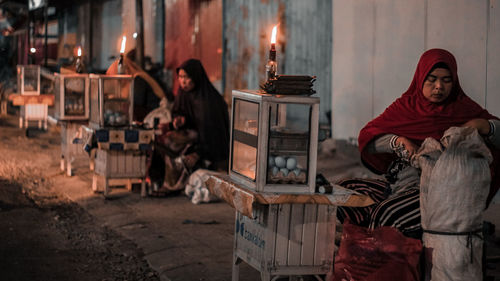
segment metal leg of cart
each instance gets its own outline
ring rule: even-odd
[[[64,171],[65,169],[65,162],[64,157],[65,156],[61,155],[60,166],[61,171]]]
[[[98,192],[97,181],[98,181],[98,177],[95,173],[93,176],[92,187],[93,192],[96,193]]]
[[[239,281],[239,264],[243,261],[235,255],[233,255],[232,275],[232,281]]]
[[[146,180],[143,180],[141,183],[141,197],[147,197],[146,182]]]
[[[3,100],[0,103],[0,115],[7,115],[7,101]]]
[[[70,158],[70,161],[67,161],[66,168],[66,172],[67,176],[71,176],[69,177],[73,176],[72,169],[72,165],[71,161],[72,162]]]

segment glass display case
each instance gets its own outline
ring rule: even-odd
[[[87,120],[89,117],[89,74],[63,74],[55,73],[55,109],[54,113],[56,118],[60,120]]]
[[[230,156],[230,167],[229,174],[232,179],[251,189],[263,192],[314,193],[316,169],[319,120],[319,98],[315,97],[294,95],[272,95],[256,91],[244,90],[233,90],[232,95],[231,139]]]
[[[40,95],[40,65],[17,65],[17,82],[18,92],[22,95]]]
[[[89,74],[90,84],[90,120],[89,125],[93,128],[116,127],[122,127],[131,125],[133,120],[133,89],[134,85],[133,80],[133,76],[129,75],[103,75]]]

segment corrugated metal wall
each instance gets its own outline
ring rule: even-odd
[[[368,121],[377,116],[393,101],[407,89],[412,79],[419,57],[426,50],[432,48],[442,48],[447,49],[456,55],[461,86],[470,97],[496,115],[500,115],[500,80],[500,55],[498,51],[500,47],[500,13],[497,1],[485,0],[470,1],[466,0],[415,0],[407,1],[389,0],[365,1],[333,0],[333,56],[332,85],[333,137],[343,139],[357,136],[360,130]]]
[[[317,80],[314,87],[321,100],[320,111],[320,122],[324,123],[328,122],[325,113],[331,109],[330,99],[331,95],[331,40],[332,36],[331,1],[318,0],[310,1],[291,0],[287,1],[255,1],[233,0],[224,2],[223,32],[224,36],[224,86],[226,98],[230,97],[232,89],[258,89],[260,83],[265,80],[265,65],[267,61],[272,27],[279,22],[277,44],[278,72],[282,74],[290,74],[317,75]]]
[[[181,63],[190,58],[196,58],[201,60],[211,81],[220,89],[220,82],[222,75],[222,0],[165,0],[165,66],[171,73],[172,87],[176,92],[177,88],[177,84],[174,71]]]

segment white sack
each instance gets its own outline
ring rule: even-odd
[[[448,233],[458,233],[471,232],[482,229],[483,215],[491,179],[489,165],[493,159],[482,138],[474,128],[452,127],[445,132],[440,144],[431,139],[426,139],[420,149],[413,162],[422,169],[420,198],[421,206],[422,226],[424,230],[423,241],[425,249],[431,256],[431,267],[426,267],[426,280],[441,281],[441,280],[466,281],[482,281],[482,248],[483,242],[480,237],[482,233],[471,235],[455,235],[433,234],[424,231]]]

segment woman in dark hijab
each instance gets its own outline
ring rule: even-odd
[[[189,174],[199,168],[223,171],[227,171],[229,151],[229,121],[228,108],[223,98],[210,81],[200,61],[195,59],[189,59],[177,68],[179,87],[172,111],[173,122],[158,125],[163,134],[157,138],[157,146],[163,155],[165,167],[164,177],[158,177],[158,173],[150,172],[150,176],[153,181],[157,178],[163,179],[163,189],[172,190],[182,189]],[[154,158],[150,170],[155,166]],[[160,167],[153,170],[162,171]]]
[[[217,91],[210,81],[200,61],[195,59],[189,59],[182,64],[177,70],[179,82],[179,89],[174,104],[172,115],[174,119],[173,124],[177,127],[195,130],[198,134],[198,139],[196,152],[202,161],[209,161],[200,165],[213,170],[227,170],[227,163],[229,152],[229,122],[228,107],[220,93]]]

